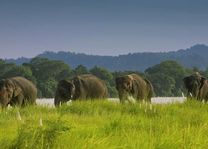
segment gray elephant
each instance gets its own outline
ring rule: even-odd
[[[55,99],[54,102],[55,106],[58,106],[62,104],[63,103],[65,103],[70,100],[85,99],[102,99],[107,98],[108,94],[107,88],[104,82],[95,76],[90,74],[83,74],[85,75],[80,75],[75,77],[70,80],[62,80],[58,83],[55,95]]]
[[[203,100],[208,101],[208,80],[202,76],[197,72],[195,72],[195,73],[191,75],[184,78],[183,79],[185,87],[187,90],[187,97],[192,98],[192,97],[197,99],[199,100]]]
[[[138,75],[136,74],[129,74],[131,75],[127,75],[118,77],[115,79],[116,83],[116,88],[118,92],[120,101],[121,103],[128,102],[134,103],[135,102],[141,100],[147,100],[145,101],[151,102],[151,98],[153,95],[154,94],[153,87],[150,81],[146,79],[144,79]]]
[[[13,78],[3,79],[0,82],[0,103],[2,107],[7,107],[9,103],[11,106],[15,106],[15,105],[19,106],[23,106],[27,104],[35,104],[36,99],[37,95],[37,89],[34,84],[30,81],[22,77],[11,77]]]

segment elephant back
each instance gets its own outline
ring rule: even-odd
[[[80,75],[74,78],[73,80],[75,87],[75,93],[76,98],[83,98],[88,99],[86,98],[94,99],[98,98],[98,99],[102,98],[106,98],[108,94],[107,88],[104,82],[104,81],[93,75],[89,74],[83,74],[85,75]]]

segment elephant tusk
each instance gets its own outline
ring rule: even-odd
[[[182,94],[183,99],[185,97],[183,91]]]
[[[191,92],[190,91],[189,93],[192,98],[193,96]]]
[[[127,97],[127,98],[130,103],[136,103],[136,101],[134,97],[130,95]]]

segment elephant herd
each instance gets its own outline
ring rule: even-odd
[[[98,100],[100,99],[104,99],[108,97],[108,92],[107,87],[104,81],[91,74],[83,74],[85,75],[80,75],[73,78],[69,80],[65,79],[58,82],[57,89],[56,89],[54,102],[55,106],[59,106],[71,100],[75,100],[94,99]],[[0,80],[0,104],[3,108],[9,105],[14,106],[24,106],[28,104],[35,104],[37,96],[37,89],[35,85],[30,81],[22,77],[14,77]],[[115,79],[116,87],[119,97],[121,103],[132,103],[136,102],[140,100],[145,100],[151,103],[151,98],[154,94],[153,86],[149,80],[145,79],[140,76],[136,74],[131,74],[127,75],[120,76]],[[183,81],[188,93],[187,94],[188,97],[192,97],[198,100],[203,100],[208,101],[208,80],[202,76],[197,72],[193,74],[184,78],[183,77]]]

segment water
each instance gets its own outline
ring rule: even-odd
[[[154,104],[163,104],[178,103],[183,103],[186,99],[186,97],[153,97],[152,99],[151,97],[151,102]],[[40,105],[54,107],[54,99],[52,98],[43,98],[41,99],[37,99],[37,104]],[[119,99],[117,98],[108,98],[109,101],[114,102],[119,102]]]

